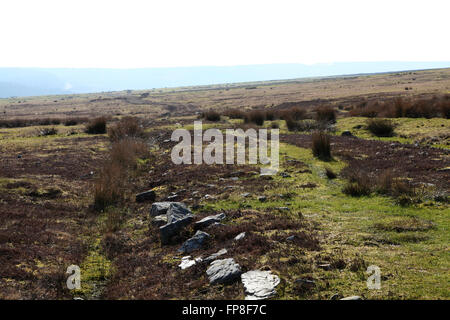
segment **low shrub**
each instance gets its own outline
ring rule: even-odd
[[[109,126],[108,131],[108,135],[111,141],[117,141],[122,139],[135,138],[145,138],[146,134],[145,135],[144,129],[139,119],[134,117],[125,117],[121,119],[121,120],[114,124]]]
[[[202,113],[202,118],[203,118],[209,121],[216,122],[220,121],[221,118],[219,113],[215,111],[212,110]]]
[[[104,211],[107,207],[116,205],[118,203],[123,201],[125,196],[126,170],[118,163],[111,161],[105,162],[105,164],[95,182],[94,187],[94,209],[97,211]]]
[[[372,186],[369,176],[359,171],[354,171],[349,178],[349,180],[342,190],[343,193],[354,197],[367,196],[371,194],[372,190]]]
[[[97,118],[90,120],[86,125],[86,127],[85,132],[89,134],[102,134],[106,133],[106,125],[107,121],[106,117],[97,117]]]
[[[322,106],[317,108],[316,107],[315,113],[316,111],[316,116],[315,116],[317,121],[328,122],[335,123],[336,121],[336,113],[333,107],[329,106]]]
[[[367,122],[367,128],[370,132],[378,137],[390,137],[394,135],[394,125],[390,120],[384,119],[369,119]]]
[[[245,121],[245,123],[253,123],[259,126],[261,126],[264,124],[265,118],[265,113],[262,111],[258,110],[254,110],[246,114]]]

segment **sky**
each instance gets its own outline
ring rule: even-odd
[[[283,63],[301,63],[305,64],[360,61],[450,61],[449,21],[450,4],[449,0],[405,1],[384,0],[372,1],[335,1],[315,0],[303,1],[195,0],[126,1],[104,0],[41,0],[37,1],[13,0],[0,0],[0,67],[91,68],[131,68],[197,66],[220,66]]]

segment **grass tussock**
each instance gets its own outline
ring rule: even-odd
[[[112,161],[107,161],[101,170],[98,177],[95,182],[94,187],[94,210],[100,212],[111,206],[116,205],[124,200],[125,196],[126,184],[127,177],[126,170],[119,163]]]
[[[208,121],[215,122],[217,122],[221,120],[221,116],[217,111],[211,110],[202,113],[202,118]]]
[[[120,121],[108,127],[108,135],[111,141],[118,141],[122,139],[137,138],[145,138],[146,136],[144,129],[139,119],[132,117],[123,117]]]
[[[263,111],[258,110],[254,110],[247,113],[244,120],[245,123],[253,123],[257,125],[258,126],[262,126],[264,123],[266,119],[266,113]]]
[[[102,134],[106,133],[106,129],[107,121],[106,117],[98,117],[89,121],[86,125],[85,132],[89,134]]]
[[[330,136],[327,134],[321,131],[312,134],[312,149],[313,155],[321,160],[326,161],[328,161],[332,159],[331,153]]]
[[[343,187],[342,192],[347,195],[354,197],[367,196],[372,193],[372,184],[371,180],[368,175],[360,171],[353,171],[346,185]]]
[[[444,95],[442,96],[436,96],[429,98],[408,98],[399,97],[384,101],[364,101],[353,107],[349,114],[351,116],[359,116],[373,118],[377,117],[388,118],[429,118],[441,117],[449,119],[450,115],[450,95]]]
[[[385,119],[369,119],[367,122],[367,129],[373,134],[378,137],[390,137],[394,135],[394,125],[391,120]]]
[[[335,123],[336,121],[336,112],[334,108],[330,106],[322,106],[315,109],[315,117],[317,121],[324,122]]]
[[[327,177],[327,178],[331,180],[337,178],[337,174],[329,167],[325,167],[325,174]]]

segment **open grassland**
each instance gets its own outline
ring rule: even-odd
[[[211,285],[206,275],[204,262],[182,271],[179,267],[182,255],[176,249],[196,232],[191,224],[168,245],[161,245],[158,229],[149,216],[151,202],[136,202],[135,194],[153,188],[158,202],[169,198],[184,202],[192,209],[196,221],[212,214],[225,213],[224,227],[208,229],[211,238],[201,250],[191,253],[195,257],[205,257],[223,248],[228,249],[223,258],[234,258],[243,270],[270,270],[281,278],[275,299],[327,299],[355,295],[370,299],[450,299],[450,208],[448,200],[450,188],[450,120],[440,113],[432,117],[369,117],[351,114],[361,103],[384,102],[398,98],[444,102],[450,91],[450,69],[372,75],[139,91],[128,91],[82,95],[0,99],[0,299],[7,299],[167,299],[241,299],[246,295],[240,281],[227,285]],[[272,177],[261,176],[258,165],[174,165],[170,159],[172,131],[177,128],[193,129],[193,121],[203,118],[203,128],[280,128],[280,172]],[[318,159],[313,153],[314,135],[318,130],[329,135],[331,157]],[[71,291],[66,288],[67,267],[73,264],[81,266],[82,289]],[[368,290],[366,268],[374,264],[381,268],[381,290]],[[387,120],[392,127],[391,134],[376,135],[369,124]],[[89,134],[88,125],[107,121],[108,133]],[[238,243],[233,238],[245,231],[247,236]]]

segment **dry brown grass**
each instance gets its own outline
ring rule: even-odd
[[[332,159],[331,153],[330,136],[325,133],[321,131],[312,134],[312,151],[314,156],[324,161],[328,161]]]
[[[107,121],[106,117],[98,117],[89,121],[86,125],[85,131],[89,134],[102,134],[106,133],[106,127]]]
[[[143,126],[138,118],[132,117],[123,117],[120,121],[108,127],[108,135],[111,141],[118,141],[122,139],[133,138],[145,138],[146,136]]]

